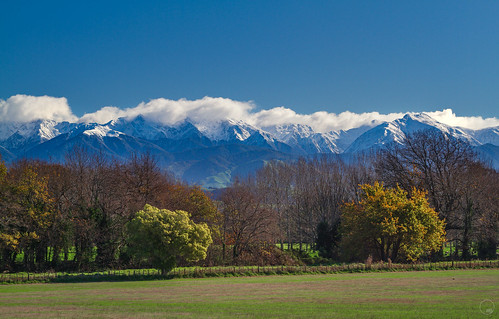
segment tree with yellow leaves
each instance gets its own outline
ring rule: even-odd
[[[12,252],[16,251],[18,248],[21,235],[18,230],[14,226],[14,217],[9,212],[11,192],[11,188],[7,182],[7,169],[3,161],[0,160],[0,262],[5,262],[10,259]]]
[[[12,263],[17,253],[24,252],[24,262],[26,269],[34,269],[35,262],[42,263],[47,254],[47,232],[53,218],[52,199],[49,195],[47,185],[47,179],[38,174],[35,166],[27,162],[19,162],[8,170],[2,162],[0,166],[0,240],[1,258],[3,262]]]
[[[386,261],[416,261],[422,254],[432,251],[437,251],[445,241],[445,222],[439,218],[437,213],[429,205],[424,191],[413,189],[410,195],[399,187],[393,188],[385,188],[382,183],[375,182],[374,185],[365,184],[360,186],[361,190],[361,196],[359,201],[344,204],[342,212],[342,223],[343,245],[344,250],[354,259],[364,258],[371,254],[375,259]]]
[[[16,215],[18,229],[21,234],[20,241],[20,246],[24,253],[24,262],[26,269],[33,269],[35,265],[44,262],[47,254],[49,230],[54,218],[53,201],[48,191],[48,179],[39,175],[36,165],[28,164],[19,166],[20,171],[18,176],[14,178],[12,187],[15,197],[15,202],[12,208]]]

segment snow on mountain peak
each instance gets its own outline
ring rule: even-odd
[[[131,119],[125,118],[119,118],[110,122],[106,124],[109,128],[113,130],[130,136],[137,137],[150,140],[157,140],[165,137],[165,133],[163,129],[160,125],[146,120],[141,114],[136,117]]]
[[[40,140],[41,142],[49,140],[66,131],[71,124],[67,122],[57,122],[53,120],[35,120],[35,121],[23,123],[15,122],[4,122],[0,123],[0,141],[6,140],[15,134],[19,138]]]
[[[421,122],[436,122],[433,118],[426,113],[422,112],[418,113],[406,113],[403,117],[402,119],[405,120],[413,120]]]
[[[147,119],[140,115],[134,118],[119,118],[105,124],[73,123],[64,122],[60,123],[50,120],[39,120],[27,123],[0,122],[0,145],[11,152],[18,152],[49,140],[61,134],[68,133],[73,137],[82,134],[99,138],[108,137],[130,136],[155,143],[160,140],[166,139],[173,140],[168,142],[187,140],[204,141],[200,145],[233,144],[231,143],[268,147],[277,150],[283,149],[294,154],[306,154],[356,152],[375,147],[380,147],[391,142],[402,143],[406,136],[415,132],[428,129],[439,130],[454,137],[467,141],[473,145],[481,145],[487,143],[499,145],[499,127],[478,130],[464,129],[440,123],[425,113],[407,113],[401,118],[372,127],[369,125],[344,131],[335,131],[324,133],[315,132],[313,128],[308,125],[298,124],[289,124],[260,128],[239,120],[228,119],[215,121],[209,120],[202,121],[189,119],[167,126]]]
[[[398,119],[392,122],[399,126],[405,134],[412,133],[416,131],[427,129],[429,127],[433,127],[438,129],[446,133],[449,133],[449,126],[445,124],[439,122],[434,119],[425,113],[407,113],[402,119]]]
[[[380,147],[391,142],[402,144],[407,135],[420,131],[431,130],[438,130],[444,133],[459,139],[464,140],[474,145],[482,144],[471,135],[459,128],[452,127],[437,121],[425,113],[407,113],[404,117],[390,122],[386,122],[377,126],[363,134],[348,147],[347,152],[356,152],[369,149],[375,147]]]
[[[309,125],[297,124],[285,124],[283,125],[279,125],[271,127],[265,127],[264,129],[272,134],[279,140],[286,143],[292,140],[296,140],[296,138],[307,138],[316,133],[314,131]]]
[[[322,133],[315,132],[311,126],[302,124],[285,124],[263,128],[268,132],[276,139],[279,141],[299,149],[307,154],[322,153],[338,153],[341,151],[335,142],[335,141],[339,135],[334,133],[336,132]]]
[[[58,122],[51,120],[44,120],[40,122],[38,130],[38,133],[42,141],[50,140],[60,134],[59,130],[57,127]]]
[[[201,122],[199,121],[193,123],[197,128],[200,132],[208,138],[214,141],[227,141],[235,139],[240,141],[244,141],[248,139],[251,135],[260,130],[253,126],[242,121],[238,120],[226,119],[228,120],[210,121]]]
[[[108,126],[104,125],[99,125],[84,131],[83,134],[89,136],[95,136],[100,138],[107,137],[118,137],[124,133],[112,129]]]

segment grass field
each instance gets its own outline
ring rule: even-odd
[[[481,269],[477,270],[466,270],[320,275],[275,276],[160,280],[156,281],[108,282],[55,284],[0,285],[0,317],[18,318],[27,317],[100,317],[110,318],[135,317],[191,317],[196,318],[271,317],[328,318],[338,317],[385,318],[481,318],[499,317],[499,269]],[[480,311],[480,303],[486,299],[495,303],[494,312],[487,316]],[[488,301],[481,304],[483,313],[491,308],[492,303]]]

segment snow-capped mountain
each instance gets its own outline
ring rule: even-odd
[[[104,125],[113,131],[120,132],[126,135],[149,140],[155,140],[165,138],[169,132],[159,125],[145,120],[144,117],[139,115],[135,119],[129,120],[125,118],[121,118],[109,122]],[[170,128],[173,130],[176,128]]]
[[[395,142],[401,144],[407,135],[418,131],[431,130],[438,130],[458,139],[466,141],[472,145],[476,146],[484,144],[474,138],[473,134],[468,133],[472,130],[466,132],[460,128],[454,127],[438,122],[425,113],[419,113],[417,114],[406,114],[403,118],[381,124],[367,131],[361,135],[347,148],[345,152],[350,153],[354,153],[375,148],[380,148],[389,143]]]
[[[224,121],[204,122],[193,123],[203,135],[217,144],[237,143],[237,144],[241,143],[249,145],[268,147],[278,151],[283,145],[273,135],[268,132],[249,124],[239,120],[239,121],[229,119]]]
[[[51,120],[39,120],[27,123],[5,122],[0,123],[0,145],[12,152],[17,153],[25,151],[32,147],[45,142],[63,133],[69,132],[74,128],[75,124],[64,122],[58,122]]]
[[[422,130],[438,130],[470,143],[494,165],[498,167],[499,127],[488,128],[476,131],[442,124],[424,113],[410,113],[397,120],[380,124],[376,123],[344,131],[318,132],[308,125],[291,124],[260,128],[242,121],[233,120],[196,122],[189,119],[170,125],[159,124],[140,116],[133,118],[120,118],[103,124],[93,123],[73,123],[42,120],[26,123],[0,122],[0,152],[4,160],[9,162],[19,158],[35,158],[64,161],[66,155],[76,146],[82,146],[90,152],[95,152],[120,160],[125,160],[133,153],[147,152],[155,156],[160,164],[188,182],[201,184],[206,187],[221,187],[227,185],[234,176],[251,172],[271,160],[294,160],[301,156],[314,156],[318,154],[350,154],[383,147],[389,143],[401,143],[406,135]]]
[[[35,137],[36,136],[42,142],[53,138],[63,132],[70,130],[73,125],[67,122],[63,122],[59,123],[52,120],[36,120],[36,121],[24,123],[14,122],[0,122],[0,142],[3,142],[16,136],[23,140]]]
[[[337,136],[331,133],[317,133],[309,125],[295,124],[289,124],[285,125],[281,125],[270,127],[265,127],[264,129],[274,136],[278,140],[306,154],[329,153],[340,153],[341,151],[337,146],[335,142]]]
[[[342,153],[360,136],[367,131],[371,129],[376,126],[374,122],[372,122],[371,125],[365,125],[347,130],[332,131],[330,134],[333,134],[335,137],[336,144]]]
[[[495,127],[492,127],[474,131],[472,130],[466,130],[466,132],[472,136],[473,136],[475,140],[479,141],[480,144],[488,144],[499,145],[499,126]]]

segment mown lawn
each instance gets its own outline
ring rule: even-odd
[[[477,270],[463,270],[381,273],[247,277],[184,279],[149,281],[8,285],[0,286],[0,317],[20,318],[25,317],[98,317],[113,318],[160,317],[229,318],[237,317],[330,318],[476,318],[498,317],[499,309],[499,269],[481,269]],[[487,316],[480,311],[480,303],[485,300],[493,301],[496,307],[491,315]],[[490,308],[491,302],[483,303],[482,312]]]

